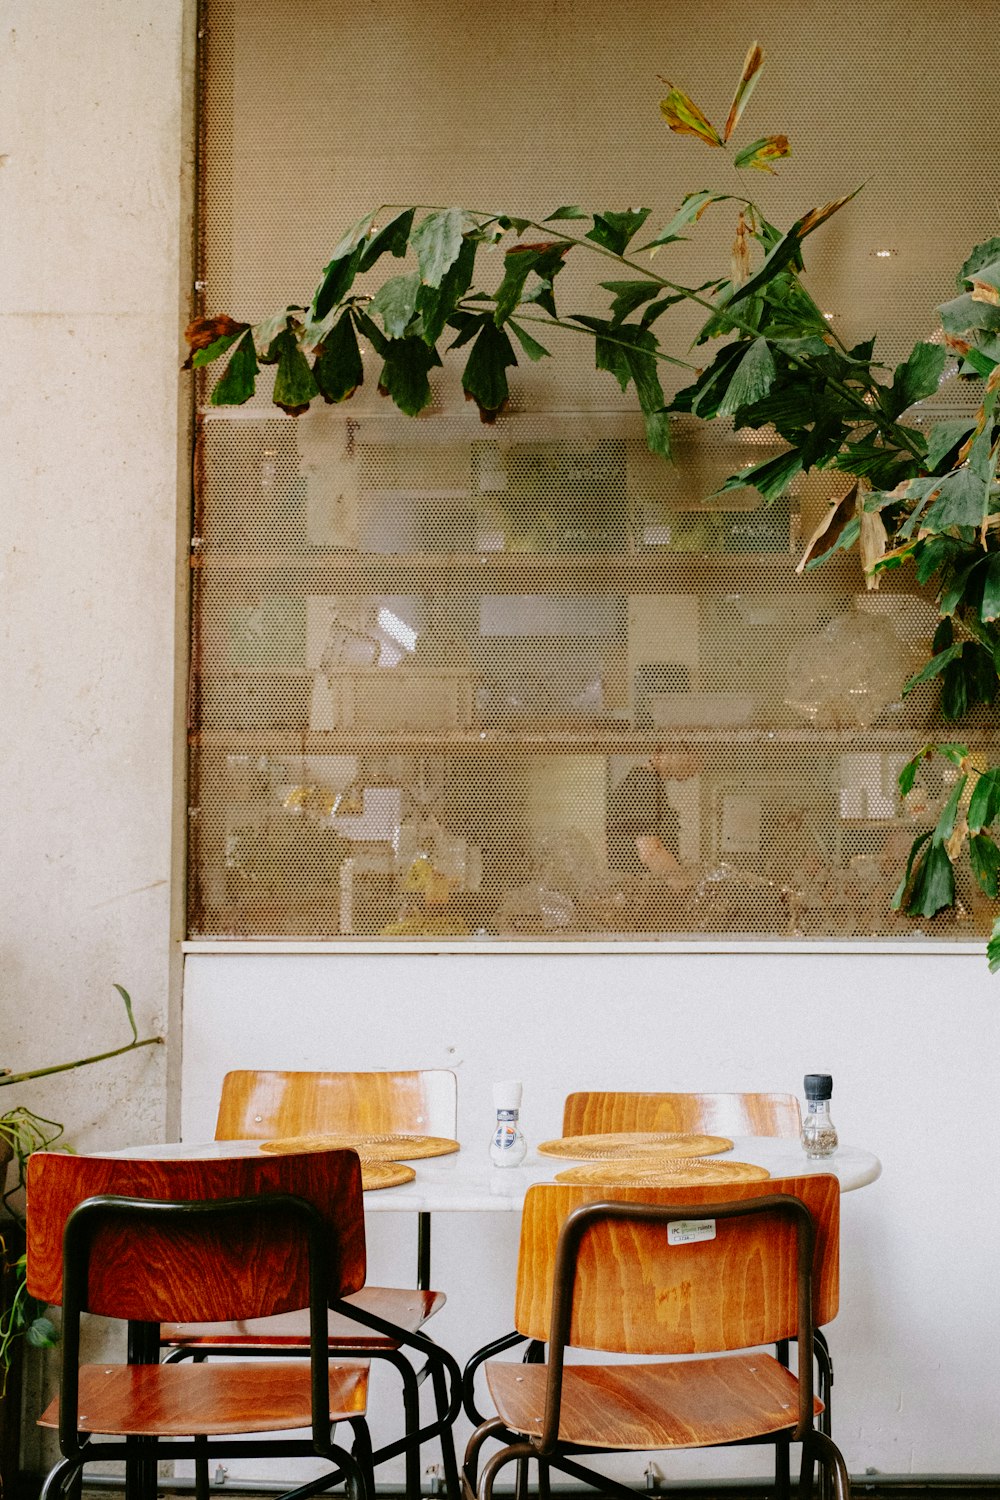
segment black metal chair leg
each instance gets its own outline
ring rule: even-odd
[[[790,1480],[790,1442],[788,1438],[780,1437],[776,1440],[775,1463],[775,1491],[777,1500],[790,1500],[791,1487]]]
[[[351,1419],[350,1423],[354,1437],[352,1452],[362,1474],[364,1480],[357,1500],[374,1500],[374,1471],[372,1459],[372,1445],[367,1420],[362,1417]]]
[[[195,1470],[195,1492],[196,1500],[209,1500],[210,1490],[208,1447],[207,1437],[203,1435],[195,1435],[194,1441],[197,1452],[194,1460]]]
[[[440,1439],[443,1470],[448,1500],[460,1500],[461,1489],[454,1443],[453,1424],[443,1426]],[[442,1423],[446,1423],[449,1404],[449,1396],[443,1367],[436,1361],[431,1361],[430,1366],[437,1416]]]

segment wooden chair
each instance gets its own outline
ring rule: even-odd
[[[563,1135],[570,1136],[633,1131],[702,1132],[729,1135],[754,1135],[799,1137],[801,1125],[799,1105],[794,1095],[783,1093],[701,1093],[615,1092],[594,1090],[571,1093],[564,1102]]]
[[[820,1460],[838,1500],[849,1500],[849,1483],[842,1457],[830,1439],[813,1425],[819,1406],[812,1387],[814,1325],[835,1316],[838,1301],[839,1183],[826,1174],[734,1185],[719,1200],[719,1189],[616,1189],[610,1202],[607,1190],[540,1183],[529,1190],[522,1222],[515,1313],[519,1336],[549,1348],[546,1364],[488,1363],[488,1385],[499,1415],[482,1423],[469,1441],[463,1471],[465,1496],[490,1500],[498,1474],[511,1462],[538,1460],[541,1475],[550,1465],[587,1485],[633,1500],[634,1491],[574,1461],[576,1455],[614,1451],[653,1451],[755,1442],[801,1441],[803,1494],[810,1494],[814,1462]],[[671,1362],[569,1366],[564,1355],[570,1347],[641,1356],[710,1356]],[[795,1337],[798,1345],[798,1378],[759,1346]],[[478,1475],[479,1453],[489,1438],[503,1443]]]
[[[457,1114],[457,1083],[454,1073],[446,1070],[365,1073],[247,1070],[228,1073],[223,1080],[215,1139],[265,1139],[335,1132],[384,1134],[401,1132],[455,1137]],[[457,1500],[460,1486],[451,1427],[461,1406],[461,1372],[448,1352],[420,1333],[424,1323],[445,1304],[445,1294],[429,1289],[430,1234],[429,1215],[420,1215],[417,1289],[367,1286],[345,1300],[351,1317],[330,1317],[328,1348],[339,1356],[357,1354],[386,1361],[396,1367],[403,1385],[404,1437],[373,1454],[376,1465],[403,1453],[406,1465],[406,1490],[411,1499],[421,1493],[420,1446],[434,1437],[440,1438],[445,1481],[451,1500]],[[162,1332],[171,1359],[232,1355],[276,1355],[303,1347],[308,1333],[300,1316],[278,1321],[194,1329],[173,1325]],[[437,1413],[433,1422],[420,1426],[419,1385],[429,1374]],[[417,1370],[403,1351],[408,1347],[423,1355],[425,1362]]]
[[[215,1457],[321,1455],[334,1465],[316,1489],[345,1478],[357,1500],[371,1496],[370,1447],[366,1424],[368,1361],[330,1363],[326,1339],[327,1308],[362,1287],[365,1277],[365,1238],[359,1161],[352,1151],[333,1151],[285,1156],[212,1160],[140,1160],[35,1152],[28,1167],[27,1280],[31,1295],[63,1308],[60,1394],[39,1419],[42,1426],[58,1428],[61,1459],[45,1479],[43,1498],[72,1485],[87,1463],[122,1458],[122,1442],[94,1441],[95,1435],[124,1437],[127,1491],[132,1500],[155,1496],[156,1461],[195,1458],[206,1466]],[[281,1364],[159,1365],[157,1329],[164,1319],[252,1318],[308,1308],[310,1332],[304,1358]],[[128,1321],[128,1364],[80,1365],[80,1322],[83,1312]],[[354,1430],[354,1454],[333,1442],[333,1423],[348,1422]],[[247,1432],[287,1435],[247,1443]],[[286,1434],[309,1428],[309,1439]]]

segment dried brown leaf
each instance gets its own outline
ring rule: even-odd
[[[879,512],[866,512],[862,506],[862,496],[859,492],[858,501],[860,525],[858,543],[862,568],[866,578],[866,586],[869,591],[878,590],[881,575],[872,571],[886,553],[888,536]]]
[[[199,318],[189,323],[184,332],[184,338],[193,352],[208,347],[220,338],[233,336],[245,330],[249,325],[244,322],[239,322],[224,314],[213,317]]]
[[[796,568],[796,572],[801,574],[813,555],[834,545],[847,525],[856,514],[858,487],[856,482],[844,496],[832,498],[828,511],[807,541],[803,554]],[[821,550],[819,545],[821,541],[824,545]]]
[[[742,209],[739,214],[736,235],[731,252],[731,277],[733,288],[739,288],[750,278],[751,270],[750,237],[744,211]]]

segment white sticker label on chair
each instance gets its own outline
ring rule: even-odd
[[[678,1221],[668,1225],[668,1245],[686,1244],[701,1241],[714,1240],[716,1236],[716,1219],[706,1219],[704,1220]]]

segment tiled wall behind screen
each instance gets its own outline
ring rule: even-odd
[[[587,939],[685,934],[877,936],[913,931],[889,906],[908,844],[948,788],[932,784],[923,803],[902,807],[894,788],[899,767],[934,730],[932,697],[899,693],[934,628],[934,610],[902,581],[867,597],[853,559],[796,577],[801,541],[838,488],[836,477],[810,475],[788,499],[761,508],[754,490],[708,499],[725,475],[768,454],[768,436],[678,422],[674,466],[649,455],[633,405],[594,364],[590,340],[565,332],[553,358],[513,372],[511,410],[489,427],[461,399],[457,367],[436,373],[434,408],[410,421],[376,394],[377,362],[354,400],[292,420],[267,403],[267,381],[247,408],[203,408],[197,474],[191,749],[190,935],[200,936],[429,939],[470,936]],[[985,84],[1000,60],[989,4],[957,0],[945,26],[934,0],[881,0],[838,7],[742,3],[609,6],[596,0],[514,0],[499,9],[430,0],[349,6],[339,0],[208,0],[204,14],[203,277],[205,310],[255,320],[290,302],[306,303],[343,228],[380,203],[459,204],[541,218],[566,201],[601,210],[649,204],[656,225],[724,170],[701,143],[670,136],[658,112],[662,73],[723,115],[749,41],[759,36],[769,60],[750,109],[754,134],[788,133],[794,155],[759,191],[779,224],[866,181],[858,200],[809,240],[810,288],[847,342],[878,330],[887,362],[931,332],[967,248],[996,230],[996,156],[984,160]],[[693,283],[726,266],[733,217],[722,211],[656,265]],[[559,278],[560,310],[588,312],[599,271],[580,255]],[[927,926],[964,937],[979,921],[969,892],[962,909]],[[663,344],[684,353],[697,322],[680,311]],[[973,399],[944,387],[937,408]]]

